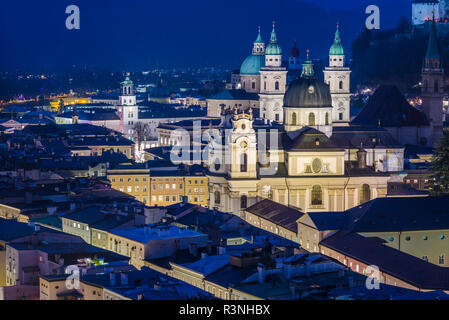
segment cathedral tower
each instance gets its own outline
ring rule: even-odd
[[[282,108],[283,102],[283,98],[286,88],[286,83],[287,69],[281,66],[282,62],[282,52],[281,48],[277,42],[277,38],[274,21],[273,24],[273,28],[271,33],[270,42],[266,48],[265,53],[265,67],[260,68],[260,95],[259,93],[260,101],[260,113],[261,117],[272,121],[283,122],[283,112]]]
[[[350,68],[345,67],[345,55],[343,47],[341,43],[340,33],[338,23],[337,25],[337,29],[335,33],[334,42],[331,47],[329,53],[329,66],[324,69],[324,77],[325,81],[330,87],[333,109],[332,114],[332,118],[334,125],[349,123],[350,119]]]
[[[121,122],[120,125],[122,133],[128,138],[132,139],[134,134],[133,129],[134,125],[138,122],[138,107],[136,104],[136,96],[133,83],[130,79],[128,73],[125,80],[121,84],[121,94],[119,97],[119,103],[117,107],[120,117]]]

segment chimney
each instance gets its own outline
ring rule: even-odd
[[[348,277],[348,284],[349,288],[354,288],[354,281],[353,277]]]
[[[116,282],[115,279],[116,281],[115,277],[115,273],[111,272],[110,274],[109,272],[109,280],[110,280],[109,282],[111,286],[115,286]]]
[[[143,300],[144,296],[143,293],[139,293],[137,296],[137,300]]]
[[[70,202],[70,211],[72,211],[76,209],[76,203],[74,202]]]
[[[221,255],[225,254],[226,252],[226,247],[222,246],[219,246],[218,249],[218,254]]]
[[[124,272],[122,272],[121,275],[121,284],[124,285],[128,285],[128,274]]]
[[[258,282],[260,283],[264,283],[265,279],[265,274],[264,265],[262,263],[258,263],[257,269],[258,273]]]
[[[357,152],[357,156],[358,168],[366,168],[366,160],[367,154],[366,150],[363,149],[363,145],[362,143],[358,151]]]
[[[189,244],[189,250],[190,254],[194,256],[195,257],[197,257],[198,253],[198,248],[197,243],[195,243],[193,242]]]
[[[208,240],[207,245],[207,253],[210,254],[212,253],[212,241],[210,240]]]
[[[309,255],[307,258],[306,256],[305,263],[305,272],[306,276],[310,276],[311,272],[311,259]]]
[[[41,231],[40,230],[40,226],[39,225],[35,225],[34,227],[34,231],[37,232]]]
[[[208,255],[206,252],[202,252],[201,255],[201,259],[205,259]]]

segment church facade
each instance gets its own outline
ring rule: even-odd
[[[312,61],[307,57],[302,66],[301,76],[289,84],[283,97],[281,107],[282,121],[263,117],[263,108],[260,119],[254,119],[251,108],[233,107],[224,108],[221,115],[221,123],[216,137],[210,143],[208,159],[208,172],[210,195],[210,206],[222,211],[240,214],[249,206],[265,198],[299,209],[304,212],[323,211],[343,211],[377,197],[384,197],[387,192],[387,183],[391,178],[391,174],[368,165],[367,153],[362,144],[356,148],[356,159],[346,158],[352,152],[332,140],[334,115],[333,97],[329,84],[317,79]],[[399,155],[403,154],[403,149],[397,146]],[[332,83],[339,80],[331,78],[327,80]],[[342,61],[337,61],[340,67]],[[334,54],[340,59],[341,55]],[[263,67],[260,74],[264,74]]]

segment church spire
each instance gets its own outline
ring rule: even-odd
[[[277,40],[275,28],[275,21],[273,21],[272,26],[273,24],[273,28],[272,30],[270,39],[270,43],[275,44],[277,43]]]
[[[263,55],[265,52],[265,44],[261,36],[261,30],[259,25],[258,27],[258,35],[255,41],[254,42],[252,54],[255,55]]]
[[[262,38],[261,35],[261,29],[259,25],[258,27],[258,35],[254,43],[264,43]]]
[[[334,38],[334,41],[330,49],[329,54],[330,55],[344,55],[344,51],[343,47],[341,43],[341,40],[339,28],[339,24],[337,21],[337,26]]]
[[[440,59],[440,56],[438,48],[437,36],[435,20],[432,20],[432,23],[429,38],[426,56],[426,59]]]

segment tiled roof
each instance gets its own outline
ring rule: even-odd
[[[367,265],[374,265],[378,267],[380,271],[386,273],[413,285],[421,289],[429,289],[436,290],[440,289],[449,290],[449,268],[441,267],[428,262],[385,245],[376,238],[372,238],[364,237],[356,233],[341,231],[321,241],[320,245],[327,247],[359,261]]]
[[[265,199],[245,209],[247,210],[245,211],[260,217],[283,227],[294,232],[297,232],[297,225],[296,221],[304,215],[301,211],[288,207],[267,199]]]

